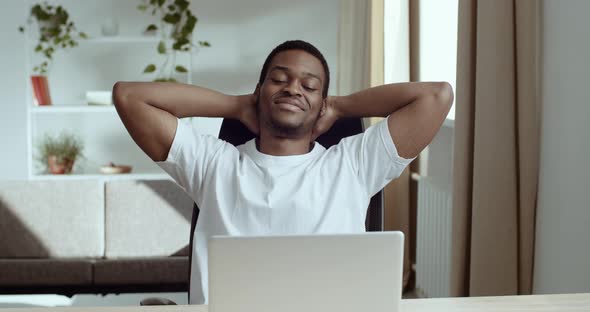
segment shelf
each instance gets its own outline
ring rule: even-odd
[[[47,105],[45,106],[35,106],[31,108],[31,113],[112,113],[116,112],[115,106],[111,105],[56,105]]]
[[[59,175],[47,174],[35,175],[31,178],[34,180],[76,180],[87,179],[110,180],[155,180],[166,179],[170,180],[169,175],[162,173],[141,173],[119,174],[103,174],[98,173],[94,174],[75,174]]]
[[[106,37],[99,37],[89,38],[85,40],[80,40],[80,43],[95,43],[99,44],[104,43],[155,43],[160,42],[161,38],[157,36],[114,36],[110,37],[104,36]]]

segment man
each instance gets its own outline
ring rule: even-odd
[[[113,94],[117,110],[129,133],[142,150],[175,179],[192,197],[201,209],[195,232],[191,282],[191,304],[207,303],[207,238],[213,235],[247,235],[363,232],[366,212],[370,198],[392,180],[398,177],[411,160],[430,142],[441,126],[451,106],[453,94],[449,83],[404,83],[379,86],[346,96],[328,97],[329,68],[322,54],[311,44],[298,40],[284,42],[273,50],[264,63],[254,94],[231,96],[200,87],[183,84],[136,82],[119,82],[114,85]],[[200,135],[177,119],[193,116],[234,118],[239,120],[257,135],[256,139],[237,147],[213,137]],[[389,117],[361,134],[344,139],[328,150],[313,141],[329,128],[339,117]]]

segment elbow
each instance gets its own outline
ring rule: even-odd
[[[124,106],[128,101],[130,91],[129,90],[129,83],[121,81],[119,81],[114,84],[112,91],[112,100],[115,106],[118,107]]]
[[[435,97],[437,102],[441,106],[448,112],[450,109],[454,100],[454,93],[451,85],[447,82],[438,82],[437,85],[435,93]]]

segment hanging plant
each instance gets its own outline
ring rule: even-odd
[[[141,0],[141,4],[137,8],[141,11],[151,13],[151,15],[159,17],[159,25],[153,24],[148,25],[145,30],[146,33],[153,33],[159,31],[161,38],[156,48],[158,54],[165,56],[164,62],[158,66],[152,63],[145,67],[143,73],[153,73],[157,71],[155,81],[177,82],[173,77],[174,73],[188,74],[187,68],[177,63],[176,58],[178,53],[191,53],[193,49],[197,50],[202,47],[211,47],[210,43],[206,41],[198,41],[196,45],[192,41],[193,34],[198,18],[194,16],[189,7],[190,2],[187,0]]]
[[[75,47],[78,45],[77,39],[86,39],[87,35],[83,32],[77,30],[74,22],[70,20],[68,12],[60,5],[55,6],[51,5],[46,2],[42,2],[34,5],[31,9],[27,22],[29,26],[36,22],[38,29],[38,38],[34,50],[37,53],[43,56],[44,60],[39,64],[33,67],[33,71],[42,75],[46,75],[53,60],[53,55],[57,50]],[[25,27],[20,25],[19,32],[25,33]]]

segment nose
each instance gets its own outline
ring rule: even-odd
[[[292,96],[295,95],[301,95],[301,90],[298,83],[296,79],[294,79],[285,85],[285,86],[283,90],[286,94],[287,93]]]

